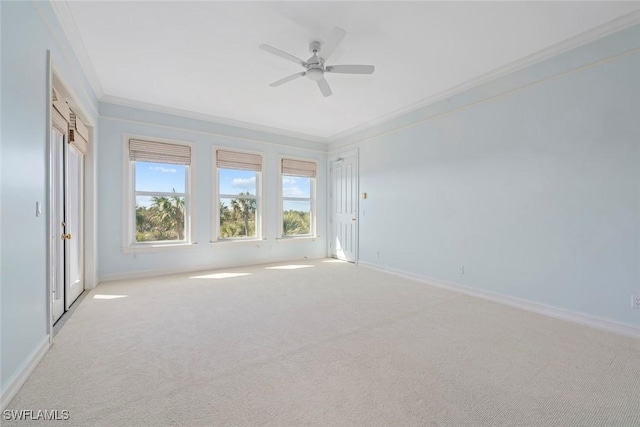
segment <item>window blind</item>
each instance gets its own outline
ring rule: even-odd
[[[89,133],[87,128],[75,114],[72,111],[70,115],[69,132],[69,143],[76,148],[83,154],[87,154],[88,144],[88,137]]]
[[[218,168],[238,169],[261,172],[262,170],[262,156],[258,154],[243,153],[223,150],[217,150],[216,155],[216,163]]]
[[[183,145],[135,139],[129,139],[129,154],[130,160],[135,161],[166,163],[185,165],[190,165],[191,161],[191,147],[187,145]]]
[[[55,88],[52,88],[52,104],[54,108],[51,109],[52,115],[52,125],[64,134],[67,134],[69,126],[70,114],[70,110],[66,102],[59,94]]]
[[[66,134],[68,130],[69,125],[68,123],[62,115],[56,109],[52,109],[52,123],[53,127],[59,130],[62,134]]]
[[[316,178],[317,172],[317,164],[314,162],[282,158],[281,169],[283,175],[294,176],[300,176],[305,177]]]

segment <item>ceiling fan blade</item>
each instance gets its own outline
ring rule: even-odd
[[[326,79],[323,77],[322,79],[317,81],[318,86],[320,90],[325,97],[332,95],[332,92],[330,87]]]
[[[326,72],[338,73],[357,74],[373,74],[375,67],[371,65],[335,65],[333,66],[326,66],[325,69]]]
[[[300,72],[302,73],[297,73],[293,75],[289,76],[277,81],[270,84],[270,86],[275,87],[281,85],[285,83],[293,80],[302,76],[306,75],[306,72]]]
[[[259,47],[264,50],[271,53],[286,59],[304,66],[306,65],[306,62],[290,54],[279,49],[278,49],[266,44],[261,44]]]
[[[320,53],[322,57],[326,60],[328,59],[346,35],[346,32],[343,28],[335,27],[332,31],[327,38],[326,42],[322,43]]]

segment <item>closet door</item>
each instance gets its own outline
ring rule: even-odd
[[[54,323],[66,312],[84,290],[84,266],[83,199],[84,156],[78,149],[67,142],[67,135],[62,133],[59,129],[53,127],[52,132],[52,231],[51,238],[53,242],[52,283],[52,315]]]
[[[51,269],[51,275],[52,279],[51,284],[52,317],[54,322],[58,320],[65,312],[65,257],[66,235],[65,210],[64,161],[64,155],[66,143],[66,136],[56,128],[54,127],[51,134],[52,172],[51,176],[52,180],[51,190],[52,190],[51,206],[52,210],[51,215],[51,234],[53,255]]]
[[[65,295],[65,309],[68,309],[84,290],[84,274],[83,270],[84,260],[84,253],[83,244],[84,240],[83,225],[83,198],[84,156],[75,146],[67,144],[66,151],[66,188],[65,207],[66,229],[65,268],[68,277],[66,282]]]

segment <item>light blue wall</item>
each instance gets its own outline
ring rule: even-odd
[[[102,102],[100,102],[100,132],[98,194],[99,252],[99,276],[101,281],[144,272],[152,273],[263,263],[274,261],[326,257],[326,145],[203,121]],[[125,134],[160,138],[193,143],[193,197],[195,221],[195,240],[199,243],[192,248],[166,249],[161,252],[128,254],[123,252],[123,203],[124,149],[123,138]],[[215,232],[212,221],[213,167],[213,147],[224,147],[263,152],[264,168],[262,179],[264,230],[264,241],[250,243],[210,243]],[[318,161],[317,195],[318,238],[314,240],[277,240],[278,222],[278,157],[282,155],[309,158]]]
[[[360,189],[369,195],[360,205],[360,258],[364,262],[535,301],[640,326],[640,311],[630,309],[629,294],[640,293],[640,76],[640,56],[636,52],[567,75],[561,73],[640,47],[640,27],[634,27],[335,143],[333,149],[360,147]],[[0,387],[3,392],[46,338],[47,216],[35,217],[35,201],[47,202],[47,50],[51,50],[56,69],[80,99],[94,123],[99,123],[98,186],[99,275],[104,277],[160,270],[211,267],[326,255],[326,153],[322,144],[109,104],[100,103],[101,119],[97,118],[98,104],[48,2],[4,2],[0,2],[1,44],[1,180]],[[196,249],[133,255],[122,252],[122,133],[189,141],[195,143],[195,181]],[[211,217],[212,146],[257,150],[264,153],[265,241],[255,244],[209,244],[213,231]],[[280,154],[317,159],[320,165],[318,192],[318,239],[314,241],[277,241],[277,159]],[[477,101],[522,87],[527,87],[484,102]],[[463,277],[456,272],[462,263],[466,266]]]
[[[61,76],[76,93],[93,121],[97,123],[97,102],[81,72],[80,67],[64,36],[49,3],[15,2],[1,1],[1,99],[2,106],[1,155],[1,260],[0,346],[1,366],[0,385],[3,393],[30,360],[33,354],[47,338],[46,282],[47,278],[47,217],[46,204],[48,191],[47,98],[48,87],[47,50],[51,50],[52,60]],[[43,203],[43,216],[35,217],[36,200]]]
[[[640,311],[630,307],[630,293],[640,293],[640,57],[640,27],[635,27],[528,68],[333,144],[332,150],[360,147],[360,191],[368,193],[368,198],[360,203],[360,261],[384,268],[458,284],[640,326]],[[567,70],[594,65],[567,74]],[[457,272],[464,265],[464,276]]]

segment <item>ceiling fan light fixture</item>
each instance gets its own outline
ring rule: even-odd
[[[324,74],[323,70],[322,70],[318,68],[311,68],[307,70],[306,74],[309,79],[314,81],[318,81],[322,79]]]

